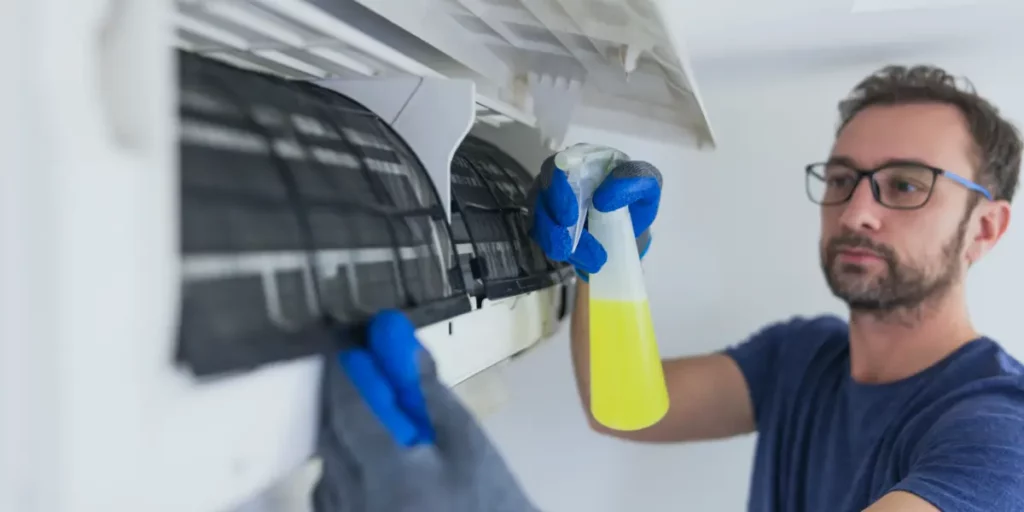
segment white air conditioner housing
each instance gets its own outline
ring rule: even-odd
[[[281,360],[242,372],[199,378],[175,361],[181,278],[186,269],[179,252],[179,183],[176,49],[288,78],[309,81],[357,100],[391,126],[411,148],[433,181],[451,222],[453,160],[468,135],[490,142],[533,173],[547,154],[573,141],[574,126],[655,138],[696,148],[714,147],[714,139],[680,39],[657,0],[180,0],[73,2],[40,0],[3,6],[0,31],[10,76],[0,107],[9,120],[0,136],[5,171],[0,178],[0,418],[0,509],[36,512],[115,510],[218,511],[240,508],[269,487],[302,468],[314,453],[320,357]],[[443,380],[454,387],[546,338],[557,329],[571,300],[571,271],[557,284],[518,295],[468,297],[470,312],[419,328],[419,336],[438,361]]]

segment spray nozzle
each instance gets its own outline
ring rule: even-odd
[[[572,251],[576,249],[591,206],[593,194],[610,171],[620,162],[628,160],[628,155],[611,147],[591,144],[581,143],[572,146],[556,154],[554,161],[556,167],[566,172],[569,183],[576,197],[578,206],[578,219],[576,225],[569,229],[572,239]]]

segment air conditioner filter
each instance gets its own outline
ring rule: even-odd
[[[265,363],[325,352],[359,339],[367,318],[384,307],[404,310],[418,326],[440,321],[468,311],[470,306],[444,210],[431,180],[411,150],[387,124],[363,106],[335,92],[312,85],[240,69],[183,51],[180,55],[180,170],[182,285],[178,358],[199,375],[250,368]]]
[[[532,179],[530,174],[515,160],[495,146],[476,137],[470,136],[461,144],[454,157],[451,170],[452,204],[452,229],[471,293],[478,298],[498,299],[539,289],[564,281],[572,275],[569,265],[550,261],[529,238],[527,221],[528,217],[527,192]]]

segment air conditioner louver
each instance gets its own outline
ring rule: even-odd
[[[469,136],[461,144],[454,157],[451,170],[452,196],[452,223],[454,239],[459,248],[460,258],[473,294],[478,299],[487,298],[493,300],[536,290],[562,282],[572,274],[567,265],[549,260],[529,238],[527,197],[531,176],[518,162],[495,146],[476,137]]]
[[[713,148],[716,142],[680,35],[681,29],[664,0],[310,0],[315,5],[338,16],[351,16],[360,11],[349,4],[357,3],[438,51],[424,52],[422,43],[403,38],[384,27],[379,27],[397,50],[417,54],[418,60],[448,76],[473,79],[484,95],[501,99],[535,116],[534,126],[553,150],[563,145],[570,126],[586,126],[616,133],[643,134],[647,138],[699,148]]]
[[[444,210],[433,184],[415,155],[386,123],[361,105],[337,93],[314,85],[236,68],[182,51],[180,55],[180,112],[182,293],[179,356],[197,375],[250,368],[259,364],[323,352],[353,339],[369,315],[386,307],[405,310],[417,325],[429,324],[470,311]]]

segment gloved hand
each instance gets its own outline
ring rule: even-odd
[[[584,229],[576,249],[572,250],[572,239],[568,231],[578,220],[578,203],[568,181],[566,173],[554,166],[554,155],[543,163],[541,172],[535,181],[531,192],[536,196],[532,203],[531,235],[548,257],[556,261],[567,261],[572,264],[583,279],[587,279],[589,274],[598,272],[607,260],[607,253],[598,241]],[[650,227],[657,214],[661,193],[662,176],[659,170],[651,164],[641,161],[626,161],[616,166],[599,186],[592,197],[593,205],[598,211],[609,212],[628,205],[641,258],[646,254],[651,242]]]
[[[324,412],[320,438],[320,454],[323,459],[323,474],[312,495],[316,512],[536,512],[499,454],[471,415],[445,385],[438,381],[434,360],[416,339],[413,324],[398,311],[385,311],[375,317],[368,328],[368,349],[354,349],[343,352],[337,361],[330,357],[324,375]]]

